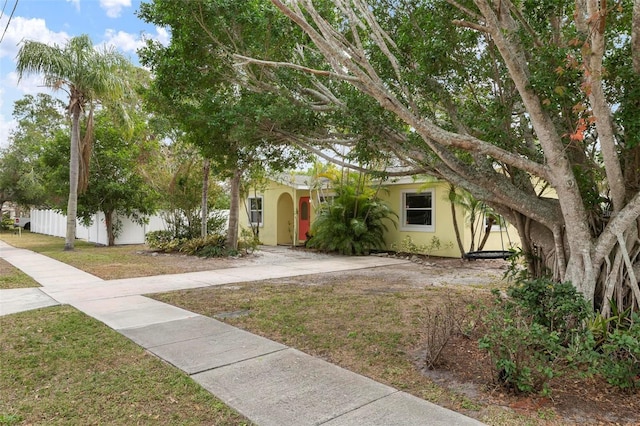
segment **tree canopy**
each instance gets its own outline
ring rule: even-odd
[[[193,47],[199,57],[208,58],[240,87],[258,93],[268,93],[306,112],[308,119],[303,126],[291,127],[286,120],[271,120],[269,133],[323,155],[338,145],[346,145],[351,156],[366,164],[390,157],[408,173],[428,173],[465,189],[517,226],[529,269],[534,276],[548,274],[560,281],[569,281],[606,314],[613,299],[617,306],[639,306],[640,240],[638,236],[640,208],[640,149],[637,114],[640,103],[639,1],[553,0],[536,1],[520,0],[410,0],[256,1],[243,6],[222,0],[176,2],[157,24],[168,24],[172,18],[182,25],[172,26],[172,36]]]
[[[38,94],[37,96],[27,95],[23,98],[15,102],[13,116],[19,126],[10,134],[10,144],[0,152],[0,204],[9,201],[26,206],[43,204],[46,199],[45,186],[39,165],[39,157],[43,147],[53,138],[56,132],[67,125],[63,112],[64,108],[62,102],[46,94]]]
[[[228,34],[228,40],[242,40],[243,44],[258,52],[267,49],[277,52],[280,45],[266,46],[260,32],[270,24],[268,19],[252,20],[260,16],[255,8],[260,8],[258,3],[229,3],[225,5],[236,14],[232,27],[225,27],[213,3],[209,9],[200,9],[197,3],[178,3],[169,0],[142,4],[139,14],[145,21],[170,28],[173,37],[167,47],[151,40],[139,52],[142,63],[151,68],[155,78],[147,96],[147,105],[157,113],[169,118],[184,135],[187,140],[201,151],[203,157],[211,160],[212,170],[219,178],[231,179],[229,227],[227,246],[232,249],[237,248],[238,224],[240,202],[241,180],[266,169],[281,170],[289,168],[305,158],[304,154],[294,146],[287,144],[268,130],[274,122],[303,126],[310,116],[305,109],[296,108],[277,94],[245,87],[239,81],[232,63],[226,55],[209,55],[216,45],[202,38],[203,23],[207,22],[221,34]],[[286,18],[279,18],[283,24]],[[284,40],[281,34],[277,38]]]

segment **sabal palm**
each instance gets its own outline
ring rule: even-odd
[[[45,86],[54,90],[64,90],[69,96],[68,111],[71,121],[70,156],[70,185],[67,212],[67,224],[65,244],[65,250],[72,250],[74,246],[77,208],[78,186],[82,156],[80,132],[80,119],[83,114],[88,112],[87,133],[85,137],[85,145],[90,147],[92,120],[92,112],[97,102],[117,99],[125,94],[127,88],[125,70],[131,66],[126,58],[112,49],[96,50],[87,34],[70,39],[64,47],[56,45],[51,46],[40,42],[32,41],[24,42],[17,55],[17,70],[19,78],[29,74],[43,74]],[[84,167],[84,181],[88,176],[86,167]],[[88,160],[89,153],[85,152],[84,157]]]

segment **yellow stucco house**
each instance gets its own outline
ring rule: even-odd
[[[428,254],[452,258],[461,256],[456,240],[450,203],[447,198],[449,184],[444,181],[423,182],[409,177],[385,183],[379,195],[398,216],[396,228],[390,223],[385,238],[386,250],[397,250],[408,237],[415,246],[430,246],[436,237],[441,248]],[[275,178],[262,187],[252,189],[246,200],[247,214],[241,214],[240,221],[241,228],[250,228],[249,219],[258,230],[261,243],[265,245],[282,245],[299,246],[304,245],[319,203],[326,197],[332,195],[329,180],[311,185],[310,177],[292,174]],[[519,242],[515,229],[508,224],[506,228],[494,225],[483,250],[506,250],[518,246]],[[471,230],[462,208],[457,207],[456,216],[465,250],[471,246]]]

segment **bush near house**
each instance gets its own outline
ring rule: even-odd
[[[338,252],[345,255],[360,255],[367,254],[373,250],[385,248],[384,234],[388,229],[387,224],[391,223],[395,224],[392,218],[397,215],[390,207],[380,200],[375,191],[362,184],[358,185],[340,184],[335,185],[337,195],[330,201],[321,203],[311,230],[311,237],[305,246],[329,252]]]
[[[147,245],[152,249],[159,252],[168,253],[179,253],[209,258],[213,257],[236,256],[240,254],[252,253],[256,248],[259,242],[255,239],[251,233],[242,232],[242,237],[238,245],[238,250],[232,249],[228,249],[226,245],[226,235],[221,233],[210,234],[205,237],[185,238],[175,237],[173,232],[168,230],[160,230],[147,233],[145,240]]]
[[[226,236],[221,234],[213,234],[205,237],[189,238],[176,238],[171,231],[162,230],[147,233],[145,240],[147,245],[154,250],[165,253],[181,253],[189,255],[194,255],[202,257],[219,257],[231,254],[226,250],[225,243]]]

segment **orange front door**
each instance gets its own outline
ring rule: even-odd
[[[310,197],[301,197],[299,201],[299,210],[298,239],[302,241],[306,240],[310,227]]]

